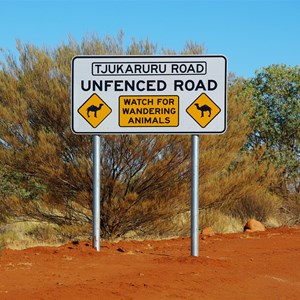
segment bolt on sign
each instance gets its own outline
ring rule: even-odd
[[[227,121],[226,85],[227,77],[227,59],[221,55],[201,56],[75,56],[72,61],[72,122],[71,126],[74,133],[81,134],[160,134],[168,133],[173,134],[220,134],[226,131]]]

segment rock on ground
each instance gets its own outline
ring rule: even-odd
[[[211,228],[213,227],[206,227],[202,229],[201,234],[204,236],[210,236],[208,237],[215,235],[215,233],[213,229]]]
[[[254,219],[249,219],[251,220],[248,220],[244,227],[244,231],[247,232],[251,232],[264,231],[266,230],[264,225],[260,222]]]

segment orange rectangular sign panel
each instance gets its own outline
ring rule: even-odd
[[[179,124],[179,96],[171,96],[165,95],[159,96],[155,95],[143,96],[138,95],[136,96],[119,96],[119,126],[122,127],[177,127]]]

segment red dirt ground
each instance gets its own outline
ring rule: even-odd
[[[190,257],[190,238],[182,238],[160,241],[135,241],[114,243],[102,242],[100,253],[95,251],[88,242],[81,242],[77,245],[70,244],[60,247],[36,247],[20,251],[12,250],[4,250],[0,258],[0,299],[53,299],[57,300],[66,299],[140,299],[158,300],[163,299],[267,299],[300,299],[300,227],[292,228],[269,229],[265,232],[217,235],[205,238],[200,236],[199,244],[200,248],[199,257]]]

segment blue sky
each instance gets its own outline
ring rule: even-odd
[[[29,42],[41,47],[45,46],[54,47],[68,40],[68,35],[73,36],[78,42],[86,33],[95,33],[104,38],[107,34],[116,37],[120,29],[125,33],[124,44],[129,43],[133,37],[137,40],[146,39],[157,44],[159,49],[168,48],[180,52],[188,40],[205,46],[208,54],[222,54],[228,57],[228,68],[238,76],[251,77],[255,76],[255,71],[271,64],[283,63],[293,66],[300,65],[300,0],[213,0],[209,1],[201,0],[138,0],[117,1],[93,0],[41,0],[37,1],[31,0],[0,0],[0,47],[7,51],[16,52],[16,39],[20,39],[24,43]]]

